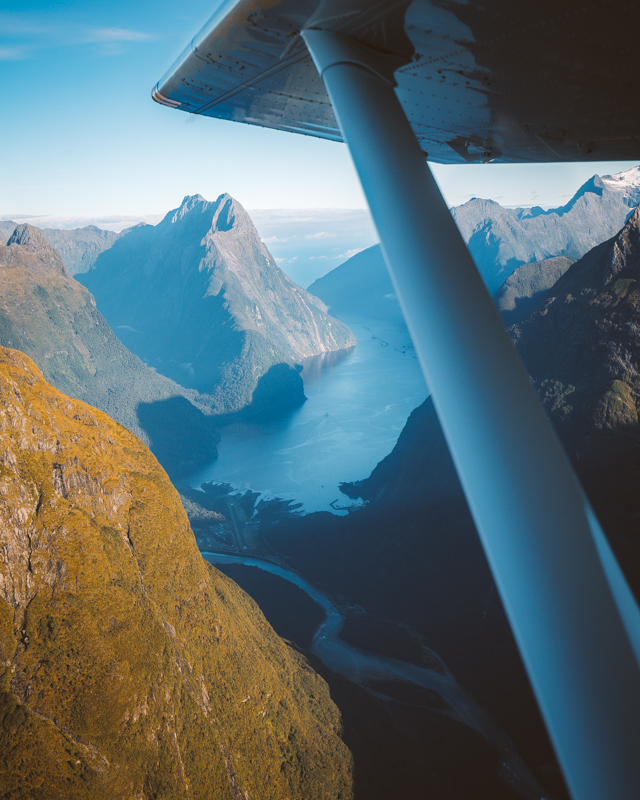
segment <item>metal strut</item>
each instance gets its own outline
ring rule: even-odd
[[[309,28],[301,33],[324,82],[357,171],[381,241],[383,253],[468,502],[522,656],[571,793],[576,800],[637,800],[640,793],[640,618],[636,604],[564,452],[542,408],[480,276],[448,210],[395,93],[387,58],[341,35]]]

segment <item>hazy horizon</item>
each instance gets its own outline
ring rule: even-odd
[[[95,224],[108,230],[161,218],[186,195],[199,193],[211,200],[226,191],[250,211],[260,210],[333,208],[357,210],[367,208],[345,145],[306,136],[186,114],[153,103],[150,91],[212,13],[211,2],[187,0],[178,9],[168,0],[105,3],[73,0],[61,7],[34,0],[16,12],[0,11],[0,76],[11,123],[3,126],[0,137],[5,158],[0,186],[0,217],[39,220],[45,227]],[[494,200],[506,206],[561,206],[593,174],[617,173],[635,165],[631,162],[559,164],[433,166],[448,205],[459,205],[475,196]]]

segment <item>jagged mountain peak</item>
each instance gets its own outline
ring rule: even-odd
[[[175,224],[197,209],[202,213],[210,203],[199,193],[194,195],[188,195],[184,197],[179,207],[168,213],[163,221],[169,219],[171,224]]]
[[[69,277],[64,264],[57,251],[53,248],[40,230],[28,224],[22,224],[17,226],[6,245],[10,253],[16,245],[20,248],[16,257],[17,261],[31,271],[40,274],[45,274],[50,271]],[[8,255],[8,260],[11,261],[12,257]]]
[[[191,221],[205,222],[213,230],[230,230],[239,216],[243,218],[248,216],[241,205],[227,193],[223,193],[215,201],[209,201],[200,194],[186,196],[179,207],[170,212],[165,218],[171,224],[175,224],[187,219]]]
[[[202,204],[206,204],[209,202],[200,194],[198,193],[193,195],[186,195],[183,200],[180,206],[180,209],[190,210],[197,205]]]
[[[250,404],[258,381],[275,366],[296,364],[307,357],[357,344],[348,327],[327,315],[326,305],[292,282],[273,260],[244,207],[226,192],[211,202],[199,195],[187,196],[180,207],[171,211],[159,225],[140,229],[123,237],[96,260],[96,269],[81,280],[95,296],[99,307],[123,341],[146,362],[182,385],[206,394],[217,413],[234,412]]]
[[[490,209],[498,213],[508,213],[505,208],[496,201],[488,198],[473,197],[461,205],[454,208],[457,215],[469,209]]]
[[[53,250],[42,232],[37,228],[25,223],[17,226],[7,243],[8,246],[15,244],[26,247],[32,250],[42,250],[40,249]]]
[[[585,182],[578,190],[572,199],[576,200],[580,197],[588,192],[601,195],[605,185],[600,175],[595,174]]]

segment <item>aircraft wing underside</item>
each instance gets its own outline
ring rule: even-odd
[[[401,103],[421,146],[430,160],[441,163],[618,160],[640,158],[640,107],[636,101],[637,76],[640,72],[640,49],[637,45],[636,3],[584,2],[559,3],[548,0],[526,4],[507,0],[487,0],[481,4],[452,0],[227,0],[156,87],[152,96],[159,102],[188,112],[342,141],[326,91],[299,33],[305,27],[342,33],[390,58]]]

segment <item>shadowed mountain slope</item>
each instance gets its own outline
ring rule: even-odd
[[[405,322],[401,311],[379,244],[362,251],[311,284],[308,290],[322,299],[333,314],[357,315],[392,321]]]
[[[28,225],[21,225],[16,228],[7,246],[0,247],[0,344],[21,350],[34,359],[49,381],[62,391],[100,408],[152,445],[161,447],[162,464],[172,473],[183,473],[215,457],[218,436],[211,427],[211,420],[189,402],[195,395],[149,369],[119,341],[95,307],[95,302],[87,290],[70,277],[57,253],[47,242],[42,232]],[[176,433],[176,420],[186,418],[190,420],[190,430]],[[158,414],[165,424],[161,434],[151,428]],[[141,402],[150,406],[144,420],[140,420],[139,409]]]
[[[369,500],[367,507],[339,520],[318,514],[281,523],[266,532],[270,544],[289,559],[288,563],[333,593],[419,635],[443,658],[460,683],[505,726],[523,757],[550,794],[567,798],[552,752],[430,399],[412,413],[392,453],[361,483],[344,487],[345,494]],[[619,234],[590,250],[555,282],[546,297],[525,320],[510,331],[634,591],[640,595],[640,495],[640,427],[637,422],[640,385],[640,210],[635,211]],[[479,790],[458,796],[482,798],[495,795]],[[528,265],[523,272],[532,271],[542,265]]]
[[[547,293],[556,282],[575,261],[564,256],[524,265],[516,269],[495,294],[494,301],[504,321],[507,326],[520,322],[544,299]]]
[[[579,429],[582,436],[592,430],[634,428],[638,425],[637,405],[640,393],[640,209],[636,209],[624,228],[617,235],[595,248],[573,265],[553,287],[543,304],[521,323],[512,329],[513,338],[550,414],[561,426]]]
[[[16,351],[1,349],[0,364],[0,795],[13,800],[94,800],[144,798],[220,800],[348,800],[351,796],[351,756],[339,737],[340,718],[324,684],[294,651],[276,636],[256,606],[238,587],[202,560],[178,496],[153,456],[137,438],[96,409],[66,397],[46,383],[31,359]]]
[[[355,340],[348,328],[328,315],[323,302],[296,285],[277,267],[243,208],[227,194],[210,203],[198,195],[187,198],[158,225],[134,228],[97,259],[95,269],[80,278],[95,295],[99,308],[122,340],[148,364],[179,383],[207,394],[210,407],[216,412],[234,412],[250,404],[259,379],[277,364],[294,364],[306,357],[354,345]]]

